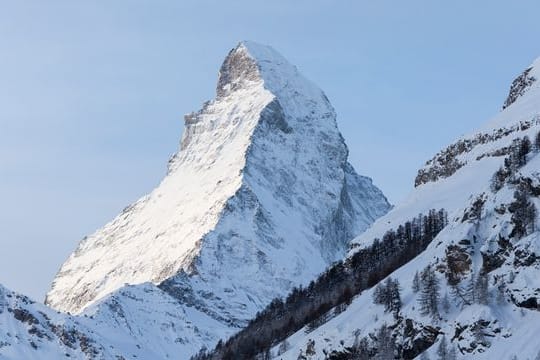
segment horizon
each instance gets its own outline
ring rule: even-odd
[[[59,1],[59,5],[19,2],[0,15],[0,48],[6,56],[0,60],[0,75],[5,85],[0,102],[1,187],[3,202],[0,212],[3,249],[0,259],[0,284],[42,301],[58,268],[81,240],[117,215],[122,209],[153,189],[165,174],[168,157],[177,150],[183,126],[182,115],[198,109],[204,101],[213,98],[219,67],[229,50],[244,38],[272,46],[326,93],[337,112],[338,126],[348,145],[350,161],[359,174],[370,177],[394,205],[413,189],[415,172],[438,151],[458,137],[480,127],[500,110],[511,83],[540,53],[533,45],[539,31],[534,25],[534,1],[506,9],[503,2],[490,2],[491,8],[461,4],[432,5],[428,2],[394,6],[355,3],[352,7],[321,2],[308,7],[307,2],[262,4],[254,8],[241,1],[229,7],[220,4],[208,12],[203,5],[162,3],[160,7],[139,2],[126,13],[127,2],[78,4]],[[195,28],[200,33],[194,37],[189,33]],[[423,17],[416,11],[422,3]],[[470,37],[471,29],[480,29]]]

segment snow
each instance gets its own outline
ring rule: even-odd
[[[72,336],[67,335],[74,329],[88,339],[87,343],[95,349],[97,358],[104,359],[117,359],[119,355],[125,358],[154,359],[178,358],[179,354],[183,354],[181,358],[188,358],[208,342],[217,340],[231,334],[231,330],[219,334],[209,333],[199,329],[210,329],[221,326],[216,320],[191,308],[184,310],[178,306],[178,301],[150,283],[129,286],[90,307],[82,315],[74,316],[56,312],[49,308],[8,290],[0,286],[0,359],[56,359],[65,357],[67,353],[71,358],[80,359],[88,358],[84,351],[84,346],[78,335]],[[23,321],[13,316],[16,310],[24,310],[37,320]]]
[[[387,200],[368,178],[359,176],[347,161],[348,151],[336,123],[336,114],[324,93],[272,48],[247,41],[241,43],[229,53],[220,71],[216,99],[205,103],[200,111],[185,116],[186,126],[178,152],[171,158],[167,175],[156,189],[127,208],[108,224],[83,240],[59,270],[45,302],[56,310],[77,315],[73,317],[99,335],[96,341],[144,358],[161,358],[181,353],[186,359],[203,346],[211,347],[243,326],[275,297],[284,295],[294,286],[307,283],[334,261],[345,255],[349,241],[390,209]]]

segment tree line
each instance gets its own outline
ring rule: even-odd
[[[308,331],[317,327],[329,319],[332,315],[343,311],[355,295],[374,286],[394,271],[420,254],[448,223],[446,210],[431,210],[426,214],[420,214],[412,220],[400,225],[397,229],[386,232],[383,237],[374,239],[371,246],[359,250],[351,256],[334,264],[306,287],[295,287],[285,299],[276,298],[250,322],[248,326],[224,342],[220,341],[212,351],[202,350],[191,360],[220,360],[268,358],[270,349],[294,333],[306,326]],[[385,286],[390,288],[390,299],[383,302],[388,302],[389,310],[397,314],[401,305],[401,300],[395,297],[396,292],[395,283],[386,283]]]

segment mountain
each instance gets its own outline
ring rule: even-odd
[[[344,256],[352,239],[390,209],[386,198],[370,179],[357,174],[347,160],[348,150],[337,128],[335,112],[323,92],[299,73],[297,69],[272,48],[251,42],[242,42],[229,53],[220,69],[215,100],[205,103],[200,111],[185,116],[185,127],[179,150],[170,160],[167,175],[156,189],[130,206],[104,227],[82,241],[57,274],[44,306],[2,288],[0,323],[0,355],[12,359],[50,357],[122,359],[133,358],[145,359],[188,358],[203,347],[209,348],[240,329],[275,297],[284,295],[297,285],[305,285],[332,263]]]
[[[462,137],[438,153],[418,171],[414,188],[408,197],[351,242],[351,248],[346,259],[332,266],[307,288],[296,289],[285,298],[273,302],[242,331],[207,355],[201,354],[198,359],[230,359],[232,355],[259,353],[258,358],[298,359],[539,359],[540,349],[536,336],[540,330],[540,257],[538,209],[540,200],[540,58],[513,81],[502,111],[478,130]]]

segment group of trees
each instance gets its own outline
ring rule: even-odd
[[[436,351],[437,360],[457,360],[457,353],[455,348],[452,344],[448,345],[445,335],[444,334],[440,341]],[[426,351],[420,356],[420,360],[431,360]]]
[[[440,292],[440,282],[431,266],[427,266],[424,270],[419,273],[417,271],[414,277],[412,288],[414,292],[419,294],[417,300],[419,304],[419,310],[422,315],[428,315],[435,319],[440,318],[440,308],[446,312],[450,311],[450,302],[446,293],[442,298]],[[451,291],[454,301],[462,306],[476,303],[485,305],[489,304],[488,277],[485,272],[481,272],[476,276],[472,274],[469,282],[463,286],[458,283],[452,285]]]
[[[530,195],[528,192],[527,186],[523,183],[519,183],[514,192],[514,200],[510,205],[508,209],[512,214],[511,219],[514,225],[514,227],[511,235],[520,238],[529,234],[535,231],[536,208],[533,202],[529,200]]]
[[[369,360],[373,359],[380,360],[394,360],[399,353],[399,347],[394,336],[393,337],[392,329],[384,323],[380,328],[367,336],[356,339],[352,347],[348,348],[340,352],[335,351],[327,358],[330,360]]]
[[[443,210],[431,210],[425,215],[421,214],[412,220],[401,225],[395,230],[390,230],[380,239],[374,239],[371,246],[359,250],[346,260],[337,262],[306,287],[295,287],[285,299],[276,298],[248,324],[248,326],[225,342],[220,341],[212,352],[202,351],[192,359],[196,360],[254,358],[259,354],[264,354],[272,347],[280,343],[295,332],[310,323],[320,325],[322,319],[329,320],[331,310],[345,306],[351,302],[354,295],[377,284],[395,270],[412,259],[425,249],[428,245],[447,224],[447,213]],[[383,300],[388,304],[390,311],[398,313],[401,306],[399,295],[399,285],[392,280],[387,280],[384,286],[392,289],[392,300]]]
[[[439,318],[440,282],[431,266],[428,265],[419,275],[415,273],[415,279],[413,279],[414,284],[413,289],[419,292],[418,301],[420,308],[420,313],[423,315],[429,315],[435,319]]]
[[[497,191],[502,188],[507,180],[517,173],[517,171],[527,163],[527,156],[531,151],[540,152],[540,131],[534,139],[534,144],[531,142],[528,136],[522,138],[514,139],[508,150],[508,155],[504,161],[504,165],[495,172],[491,182],[491,187],[492,191]]]
[[[540,131],[536,136],[533,144],[527,136],[520,139],[515,139],[509,149],[509,154],[505,160],[504,165],[492,176],[491,187],[492,191],[499,191],[510,178],[516,186],[514,194],[514,201],[509,205],[509,210],[512,214],[512,221],[514,225],[512,236],[520,238],[534,231],[535,229],[536,209],[534,204],[529,200],[530,194],[529,187],[520,179],[515,179],[515,175],[519,169],[526,164],[528,155],[531,151],[540,152]]]
[[[391,311],[395,318],[397,319],[401,310],[402,304],[400,292],[400,285],[397,279],[393,279],[389,276],[384,283],[379,283],[375,289],[373,295],[374,303],[384,305],[386,313]]]
[[[471,305],[475,303],[479,304],[488,305],[489,303],[489,291],[488,287],[489,283],[488,274],[481,272],[477,275],[471,274],[471,277],[469,281],[464,287],[459,284],[452,284],[452,294],[455,301],[463,306],[467,305]]]

